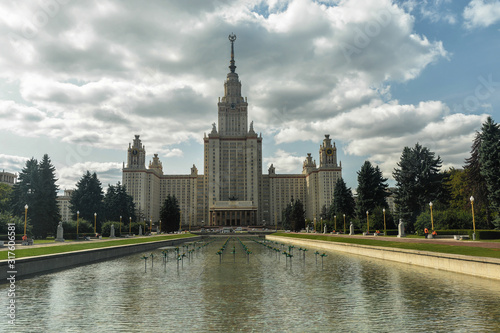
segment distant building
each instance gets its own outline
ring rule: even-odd
[[[211,132],[204,136],[204,175],[198,174],[198,170],[194,164],[189,175],[163,175],[163,166],[156,153],[146,169],[146,150],[138,134],[128,148],[127,161],[123,168],[122,182],[133,199],[143,218],[158,221],[161,206],[168,195],[175,195],[179,203],[181,211],[181,223],[185,226],[229,226],[274,225],[281,220],[281,212],[292,200],[301,199],[306,211],[306,217],[312,220],[320,217],[321,209],[324,205],[329,206],[332,202],[335,183],[341,176],[341,163],[337,164],[337,150],[328,133],[319,148],[319,167],[309,153],[303,163],[303,170],[301,174],[276,174],[274,164],[269,165],[268,174],[262,174],[262,136],[254,131],[253,122],[248,123],[248,99],[241,96],[241,82],[235,70],[234,51],[235,35],[230,35],[231,49],[230,71],[224,84],[224,96],[218,101],[218,126],[213,122]]]
[[[73,194],[74,190],[64,190],[64,195],[62,196],[57,196],[56,200],[59,208],[59,210],[61,217],[61,221],[66,222],[70,221],[71,219],[70,203],[71,195]]]
[[[12,173],[7,172],[6,173],[4,169],[1,173],[0,171],[0,183],[3,183],[12,186],[16,183],[17,177],[17,175]]]
[[[386,203],[387,201],[389,211],[393,214],[395,214],[396,208],[395,200],[396,198],[396,192],[397,188],[393,187],[391,187],[387,189],[387,191],[390,195],[387,197],[386,198]]]

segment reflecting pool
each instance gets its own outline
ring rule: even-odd
[[[291,259],[280,253],[289,247],[268,243],[283,250],[279,253],[255,242],[256,238],[230,238],[221,259],[216,253],[228,238],[223,236],[179,261],[174,260],[175,249],[169,249],[168,262],[164,263],[162,249],[154,250],[153,267],[150,256],[145,260],[136,255],[39,276],[16,282],[16,324],[15,329],[7,323],[7,297],[0,298],[5,317],[0,323],[0,332],[183,332],[187,331],[248,332],[500,332],[500,282],[479,278],[335,252],[325,252],[326,256],[315,255],[315,249],[309,248],[305,255],[295,247]],[[6,296],[8,285],[0,285],[2,294]],[[179,253],[187,253],[188,249],[180,246]],[[242,244],[252,251],[248,256]],[[203,244],[199,243],[189,248],[197,248]]]

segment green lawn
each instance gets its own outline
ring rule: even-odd
[[[171,235],[155,236],[136,238],[121,239],[109,241],[101,242],[97,240],[95,241],[90,241],[68,242],[68,244],[52,246],[46,246],[35,248],[24,248],[20,245],[16,245],[15,255],[16,259],[18,258],[43,255],[61,253],[90,249],[121,245],[144,243],[165,240],[191,237],[196,236],[188,233],[186,234],[175,234]],[[7,259],[8,251],[0,251],[0,260],[3,260]]]
[[[378,240],[341,237],[334,237],[319,235],[293,234],[284,233],[275,233],[271,235],[295,238],[299,238],[345,243],[384,247],[405,249],[435,252],[442,253],[474,256],[496,258],[500,258],[500,249],[492,249],[477,247],[455,245],[433,244],[411,243],[398,242]]]

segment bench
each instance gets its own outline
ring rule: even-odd
[[[29,238],[27,240],[23,240],[21,244],[24,245],[28,246],[29,245],[33,245],[33,239]]]
[[[437,234],[439,235],[432,236],[432,238],[437,239],[439,238],[444,239],[453,239],[458,240],[469,239],[469,235],[441,235]],[[429,238],[430,240],[430,237]]]

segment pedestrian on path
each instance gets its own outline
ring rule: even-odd
[[[428,237],[429,232],[428,228],[424,228],[424,233],[426,240]]]

